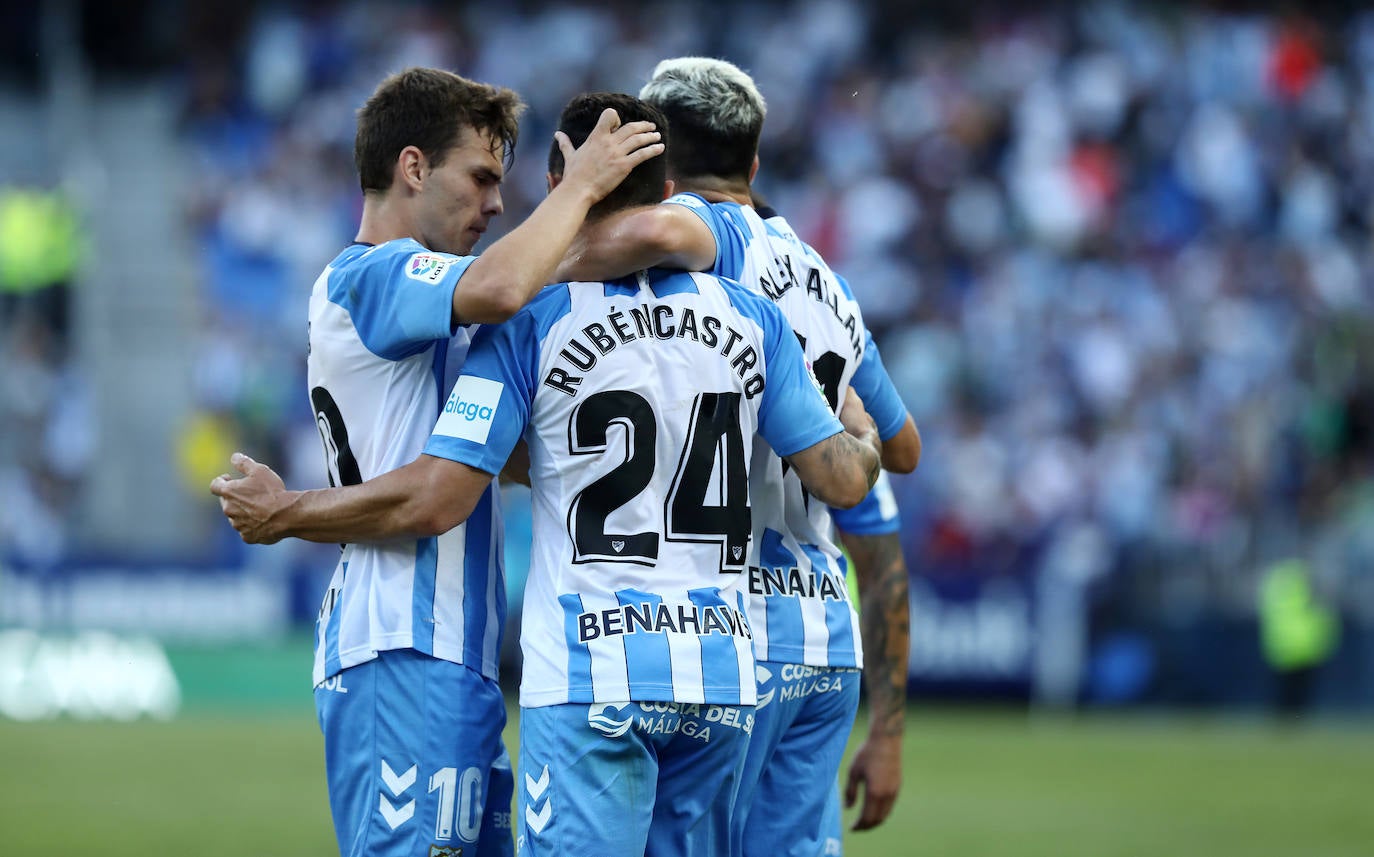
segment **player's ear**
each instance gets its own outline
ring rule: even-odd
[[[562,174],[546,173],[546,181],[548,193],[553,191],[561,182],[563,178]]]
[[[393,184],[403,184],[415,192],[419,192],[422,187],[425,173],[428,166],[427,158],[421,150],[414,146],[406,146],[399,154],[393,178]]]
[[[753,159],[749,174],[749,182],[752,183],[758,171],[760,164],[759,156],[756,154]]]
[[[667,199],[674,195],[675,189],[675,182],[669,179],[664,181],[663,199]]]

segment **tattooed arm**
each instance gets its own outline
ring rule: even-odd
[[[787,457],[788,462],[795,468],[806,490],[824,503],[837,508],[850,508],[861,502],[876,481],[881,470],[881,441],[875,424],[851,389],[841,418],[845,430]]]
[[[860,618],[869,714],[868,732],[852,761],[845,789],[845,805],[853,807],[862,784],[864,795],[862,810],[852,829],[860,831],[880,825],[891,811],[901,785],[902,751],[909,652],[909,622],[908,573],[897,533],[863,535],[841,532],[841,538],[852,559],[860,595]]]

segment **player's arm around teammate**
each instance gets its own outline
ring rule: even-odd
[[[274,470],[237,451],[229,461],[243,478],[223,474],[211,482],[210,491],[220,498],[222,511],[246,542],[272,544],[288,536],[323,543],[383,540],[404,537],[422,537],[442,534],[467,519],[493,475],[460,462],[423,454],[409,464],[354,486],[298,491],[287,490]],[[881,471],[877,435],[872,419],[859,406],[844,419],[845,429],[789,457],[808,491],[831,506],[846,508],[860,503]]]
[[[635,207],[602,219],[580,231],[558,269],[559,278],[578,280],[606,272],[617,276],[654,266],[696,271],[708,271],[717,261],[717,244],[713,233],[700,217],[682,205],[658,205]]]
[[[616,187],[637,164],[663,153],[660,133],[648,122],[621,123],[614,110],[605,110],[595,130],[582,146],[574,149],[564,133],[554,135],[568,163],[565,181],[536,207],[527,219],[481,254],[466,271],[453,297],[453,323],[495,323],[509,318],[555,277],[555,269],[591,207]],[[398,166],[402,179],[418,189],[428,176],[421,152],[406,150]],[[495,186],[501,177],[493,172],[484,179]]]

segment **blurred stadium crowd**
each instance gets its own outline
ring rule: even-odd
[[[568,97],[587,88],[636,92],[658,59],[686,53],[727,57],[752,73],[769,103],[757,187],[854,285],[891,373],[925,436],[926,455],[916,475],[897,481],[909,565],[928,576],[1063,574],[1093,586],[1097,608],[1127,623],[1138,610],[1178,618],[1196,610],[1253,611],[1256,574],[1269,562],[1302,552],[1317,570],[1321,588],[1348,614],[1374,624],[1374,12],[1303,14],[1216,4],[1191,7],[1102,3],[1026,8],[807,0],[797,3],[432,4],[312,3],[298,8],[220,4],[190,17],[177,84],[184,93],[184,135],[198,177],[186,204],[203,263],[201,353],[196,370],[199,413],[183,449],[189,468],[218,472],[227,447],[252,448],[302,483],[322,482],[316,431],[303,397],[305,300],[317,271],[352,237],[361,203],[352,166],[353,113],[385,71],[434,64],[518,90],[530,105],[492,239],[521,219],[544,193],[543,163],[554,120]],[[2,362],[6,423],[29,401],[9,393],[34,363],[12,357],[48,335],[41,316],[27,313]],[[43,483],[54,467],[41,456],[18,455],[4,477]],[[45,494],[59,518],[64,494]]]

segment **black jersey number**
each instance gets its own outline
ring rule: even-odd
[[[569,512],[571,530],[577,554],[575,562],[609,558],[648,563],[657,557],[659,535],[653,532],[626,533],[606,533],[605,523],[610,513],[627,503],[648,487],[653,476],[657,426],[652,408],[646,399],[632,391],[603,391],[588,397],[576,410],[570,422],[569,452],[574,455],[599,455],[607,452],[609,428],[613,425],[623,425],[625,445],[622,463],[589,485],[575,497]]]
[[[826,351],[812,362],[812,370],[817,380],[821,385],[823,393],[832,410],[837,412],[840,402],[840,384],[846,364],[845,358],[832,351]]]
[[[613,425],[622,425],[625,444],[621,462],[577,494],[569,511],[569,528],[575,548],[574,562],[621,561],[652,566],[658,558],[660,532],[607,533],[606,522],[610,514],[638,497],[651,483],[657,458],[658,419],[648,401],[631,391],[603,391],[590,396],[575,410],[569,425],[569,452],[574,455],[603,454],[608,451],[608,429]],[[739,393],[701,393],[693,403],[688,438],[664,507],[663,537],[670,541],[714,542],[722,546],[722,570],[743,571],[751,528],[744,440],[739,423]]]
[[[811,362],[811,370],[816,380],[821,386],[823,395],[833,412],[838,412],[840,397],[840,386],[846,364],[845,358],[836,352],[826,351]],[[804,507],[809,510],[811,495],[803,486],[801,490]],[[784,476],[791,470],[790,464],[785,459],[782,465]],[[806,338],[798,332],[797,337],[804,350],[806,344]]]
[[[325,451],[329,482],[334,487],[361,484],[362,480],[358,465],[349,445],[347,429],[337,404],[327,389],[318,385],[309,391],[316,422]]]

